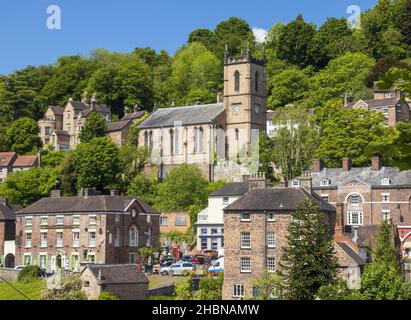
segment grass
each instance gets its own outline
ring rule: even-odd
[[[29,300],[40,300],[41,290],[45,288],[45,282],[42,280],[37,280],[30,282],[16,282],[11,284],[31,299]],[[26,300],[26,298],[7,283],[0,283],[0,300]]]
[[[174,277],[168,276],[154,275],[150,275],[148,276],[149,282],[149,289],[154,289],[166,286],[175,284],[176,285],[180,283],[184,280],[184,277]]]

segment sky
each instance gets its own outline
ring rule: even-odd
[[[96,48],[103,48],[113,51],[130,52],[136,47],[150,47],[157,50],[167,50],[171,55],[187,41],[189,33],[198,28],[207,28],[213,30],[219,22],[235,16],[245,19],[255,31],[257,38],[264,38],[265,31],[269,29],[277,22],[287,23],[295,18],[298,14],[302,14],[305,20],[320,25],[329,17],[348,17],[347,8],[351,5],[358,5],[363,12],[376,4],[376,0],[237,0],[160,0],[152,1],[128,0],[0,0],[0,74],[7,74],[29,65],[53,64],[61,55],[87,55]],[[61,29],[50,30],[47,24],[53,12],[47,14],[47,8],[56,4],[61,9]]]

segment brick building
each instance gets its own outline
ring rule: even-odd
[[[20,156],[13,152],[2,152],[0,155],[0,185],[4,181],[11,172],[16,171],[26,170],[30,168],[40,166],[40,159],[38,155],[26,156]]]
[[[22,209],[22,207],[15,205],[8,204],[5,198],[0,198],[0,266],[8,268],[13,268],[15,264],[15,246],[16,224],[16,219],[15,214],[17,211]]]
[[[81,272],[82,289],[86,294],[89,300],[97,300],[101,292],[107,292],[116,295],[121,300],[148,300],[149,294],[148,285],[149,287],[149,281],[145,275],[141,270],[138,270],[136,265],[127,264],[129,265],[89,265]]]
[[[137,198],[120,196],[114,191],[109,195],[101,195],[93,189],[85,189],[77,197],[63,197],[61,191],[57,190],[52,192],[52,197],[42,199],[28,207],[16,213],[17,224],[16,231],[16,256],[17,264],[25,265],[36,264],[45,267],[49,270],[55,270],[59,268],[67,268],[74,271],[79,271],[80,264],[113,264],[136,263],[138,256],[138,248],[156,246],[159,242],[159,213]]]
[[[186,233],[190,229],[191,225],[190,217],[188,212],[184,211],[183,212],[179,211],[169,211],[167,212],[162,212],[160,216],[160,233],[165,234],[163,233],[175,232]]]

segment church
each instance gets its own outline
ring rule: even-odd
[[[224,95],[218,94],[216,103],[203,105],[199,104],[181,107],[161,108],[153,112],[149,118],[140,124],[139,145],[149,147],[152,151],[151,167],[147,167],[146,174],[156,175],[160,180],[164,179],[169,171],[175,167],[184,163],[197,165],[209,181],[224,179],[234,181],[242,179],[242,175],[253,173],[250,162],[255,166],[258,157],[253,156],[257,150],[259,133],[266,130],[266,123],[267,119],[265,58],[261,59],[253,59],[249,50],[239,58],[232,58],[225,54],[224,63]]]

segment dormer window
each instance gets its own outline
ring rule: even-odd
[[[292,183],[292,187],[299,187],[300,185],[300,181],[298,180],[294,180]]]
[[[381,181],[381,185],[386,185],[384,186],[391,185],[391,180],[388,178],[383,178]]]
[[[323,179],[321,182],[321,186],[323,187],[328,186],[330,185],[330,181],[327,179]]]

